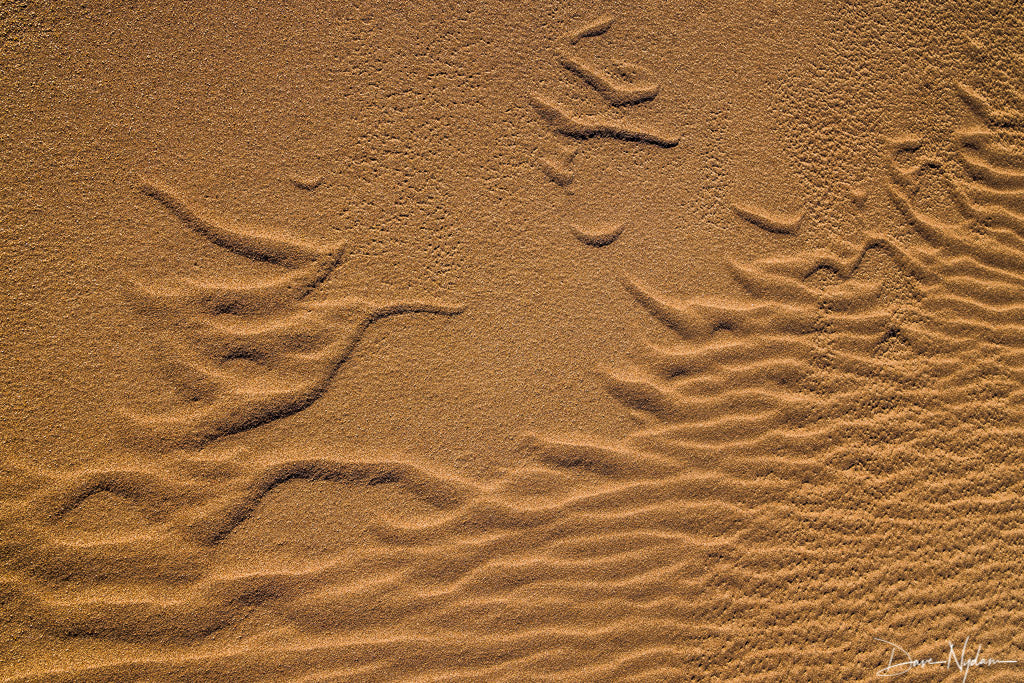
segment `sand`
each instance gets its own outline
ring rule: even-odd
[[[857,681],[898,674],[905,681],[1024,681],[1024,13],[1010,0],[651,2],[237,3],[87,2],[0,3],[0,373],[0,679],[7,681]]]

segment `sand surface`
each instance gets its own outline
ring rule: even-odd
[[[1013,0],[742,0],[735,2],[74,2],[0,1],[0,681],[483,681],[861,681],[898,673],[901,681],[1024,681],[1024,10]]]

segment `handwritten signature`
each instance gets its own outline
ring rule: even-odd
[[[973,667],[991,667],[1003,664],[1016,664],[1018,660],[1003,660],[990,657],[982,657],[982,645],[978,646],[972,657],[967,654],[969,637],[964,639],[963,645],[958,656],[952,642],[948,641],[949,651],[944,659],[914,659],[907,650],[889,641],[877,638],[873,638],[890,646],[889,663],[876,671],[876,677],[894,677],[903,675],[917,668],[922,669],[933,666],[943,666],[950,670],[954,665],[958,672],[962,673],[962,681],[966,683],[968,675]]]

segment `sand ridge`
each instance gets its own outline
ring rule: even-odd
[[[296,3],[246,8],[14,6],[0,14],[10,108],[0,205],[5,217],[4,426],[0,433],[0,679],[15,681],[807,681],[875,679],[894,653],[946,661],[905,670],[904,680],[1021,680],[1021,437],[1024,361],[1019,296],[1024,280],[1024,115],[1021,19],[1010,2],[866,2],[574,6],[570,4],[450,3],[443,6]],[[947,642],[980,654],[972,669],[946,659]]]

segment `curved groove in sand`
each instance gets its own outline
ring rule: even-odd
[[[793,215],[778,213],[771,213],[755,209],[744,204],[735,203],[730,205],[733,211],[740,217],[754,225],[768,232],[779,234],[793,235],[797,232],[804,213]]]
[[[619,222],[604,227],[585,229],[576,225],[570,225],[570,230],[574,236],[582,243],[590,246],[599,247],[607,246],[612,243],[622,234],[625,224],[624,222]]]

